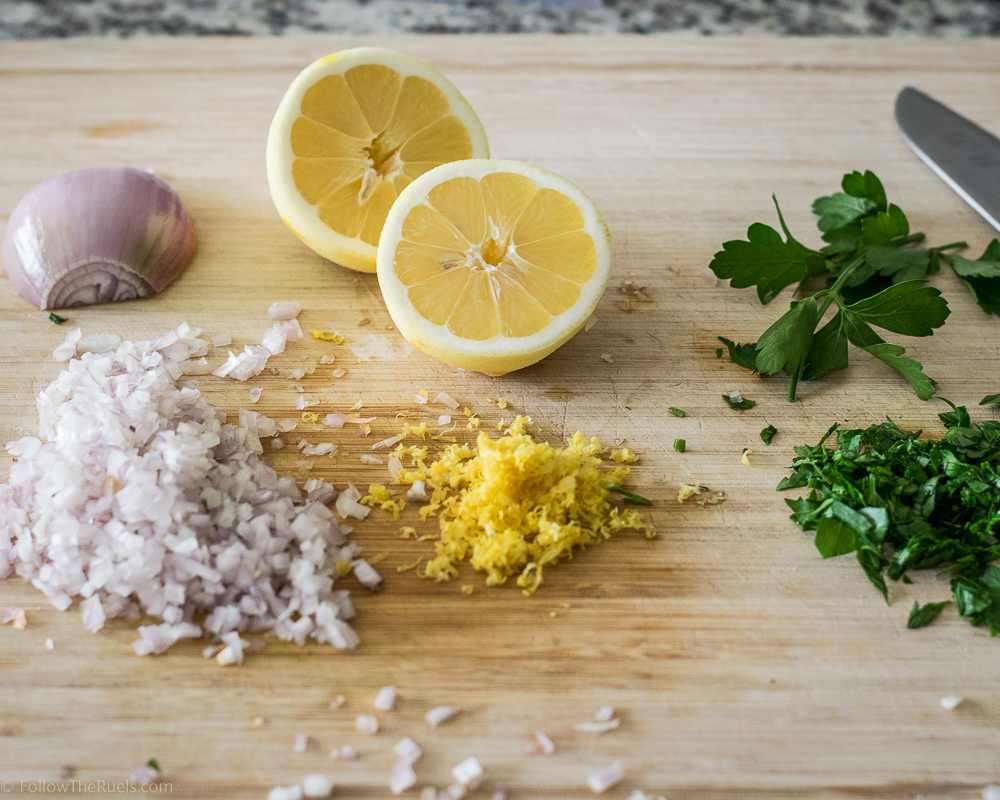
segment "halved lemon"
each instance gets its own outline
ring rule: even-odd
[[[486,135],[475,112],[449,80],[431,66],[400,52],[368,47],[337,52],[320,59],[301,72],[288,89],[270,126],[266,152],[267,174],[271,196],[286,225],[313,250],[330,260],[362,272],[376,272],[376,247],[387,214],[401,190],[413,180],[439,164],[461,159],[489,157]]]
[[[415,347],[451,365],[499,376],[539,361],[571,338],[593,312],[607,284],[611,262],[609,229],[595,205],[579,188],[552,172],[528,164],[497,160],[467,160],[444,164],[419,177],[403,190],[387,216],[378,249],[378,279],[387,308],[402,335]]]

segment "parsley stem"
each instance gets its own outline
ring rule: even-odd
[[[926,238],[925,234],[921,232],[917,232],[891,241],[891,245],[898,247],[913,243],[921,242]]]
[[[963,241],[953,243],[937,247],[936,247],[930,249],[934,251],[939,252],[950,249],[967,248],[968,246],[967,242]]]
[[[825,301],[818,314],[817,319],[821,319],[831,304],[836,301],[839,306],[839,291],[848,278],[855,269],[864,263],[864,256],[855,259],[841,270],[834,284],[828,289],[816,293],[815,298],[822,294],[826,296]]]

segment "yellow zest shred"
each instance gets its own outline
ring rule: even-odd
[[[408,571],[415,568],[423,561],[423,557],[421,557],[411,564],[405,565],[397,566],[397,572],[403,572]]]
[[[725,492],[721,491],[710,491],[707,487],[703,487],[697,482],[693,485],[681,484],[678,496],[678,501],[683,502],[694,497],[699,506],[720,504],[725,498]]]
[[[359,398],[359,400],[349,409],[352,411],[356,411],[361,409],[363,404],[363,400]]]
[[[418,542],[432,540],[436,540],[440,538],[437,534],[428,534],[427,535],[419,536],[417,539]]]
[[[431,500],[419,510],[421,519],[438,516],[441,537],[436,546],[437,554],[425,567],[424,576],[441,582],[458,576],[456,563],[468,559],[474,568],[487,574],[486,585],[500,585],[513,576],[527,595],[540,586],[544,567],[572,557],[575,548],[584,549],[624,529],[640,530],[652,539],[656,532],[637,509],[619,509],[611,503],[608,487],[621,486],[630,468],[622,466],[609,471],[602,470],[599,456],[603,451],[597,438],[586,439],[580,432],[569,438],[565,449],[534,441],[526,427],[531,418],[518,416],[499,440],[480,432],[474,449],[462,444],[449,446],[415,478],[401,469],[396,481],[404,483],[423,480]]]
[[[336,570],[339,576],[347,576],[352,570],[352,563],[346,560],[338,559],[335,563]]]
[[[424,388],[420,389],[418,393],[421,398],[427,399],[428,397],[428,390]]]
[[[365,423],[361,427],[365,434],[368,435],[370,434],[372,429],[370,424]]]
[[[477,417],[473,416],[469,420],[467,427],[470,430],[474,430],[479,428],[481,420]]]
[[[400,536],[399,538],[406,539],[417,539],[416,529],[411,526],[402,526]]]
[[[412,425],[409,423],[404,422],[402,435],[403,439],[410,435],[417,436],[423,439],[427,439],[427,423],[423,422],[418,425]]]
[[[319,419],[319,414],[314,412],[302,412],[301,418],[303,422],[314,423],[318,423]]]
[[[387,554],[383,552],[379,552],[370,557],[367,558],[368,563],[372,565],[379,563],[385,559]]]
[[[610,455],[611,459],[619,463],[624,463],[631,464],[635,463],[638,459],[634,452],[633,452],[627,448],[620,448],[612,451]]]
[[[342,335],[335,333],[330,333],[317,329],[311,329],[311,334],[313,338],[322,341],[332,342],[336,345],[340,345],[344,343],[345,339]]]
[[[474,593],[474,585],[469,584],[469,585],[461,585],[461,591],[466,594],[471,595]]]
[[[373,507],[378,507],[388,512],[392,515],[393,520],[398,520],[400,513],[405,506],[405,501],[401,498],[397,499],[393,499],[390,491],[383,484],[371,484],[369,487],[369,494],[362,498],[359,502]]]
[[[467,407],[463,407],[463,414],[468,417],[468,416],[472,416],[472,412],[469,407],[465,406]]]
[[[744,448],[743,453],[741,459],[741,463],[745,466],[750,467],[752,466],[750,462],[749,457],[753,453],[752,449],[748,448]]]
[[[497,406],[501,409],[506,409],[508,405],[507,400],[501,398],[497,400]]]

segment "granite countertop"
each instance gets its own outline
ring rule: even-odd
[[[0,39],[62,38],[79,36],[282,35],[313,33],[373,34],[412,33],[673,33],[697,35],[937,36],[941,37],[1000,36],[1000,0],[527,0],[521,3],[508,0],[0,0]]]

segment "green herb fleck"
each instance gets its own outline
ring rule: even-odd
[[[946,606],[951,605],[951,601],[947,601],[935,603],[928,603],[921,607],[915,600],[913,607],[910,612],[907,624],[907,628],[914,629],[926,626],[935,620]]]
[[[158,773],[162,772],[159,762],[155,758],[151,758],[146,761],[146,766],[154,770]]]
[[[904,336],[927,337],[943,324],[951,311],[938,290],[923,285],[925,277],[938,271],[942,260],[951,265],[986,312],[1000,315],[1000,241],[995,240],[977,262],[943,252],[967,246],[963,241],[932,248],[910,248],[925,238],[923,233],[911,233],[905,213],[887,200],[883,185],[873,173],[856,171],[843,176],[840,193],[818,198],[812,206],[825,246],[815,250],[805,246],[792,236],[774,197],[781,232],[758,222],[749,227],[746,240],[726,241],[709,266],[718,278],[729,280],[732,288],[756,287],[760,302],[767,304],[788,286],[796,285],[796,296],[787,312],[762,334],[757,342],[739,344],[720,336],[733,362],[761,376],[781,372],[789,377],[789,400],[794,402],[799,382],[816,380],[849,367],[849,344],[879,360],[908,381],[919,399],[929,400],[937,390],[918,361],[904,356],[904,347],[884,341],[872,326]],[[834,315],[819,328],[831,307]],[[810,280],[819,289],[809,291]]]
[[[67,321],[67,318],[62,317],[58,315],[53,312],[49,312],[48,318],[51,322],[58,325],[63,323]]]
[[[905,431],[891,420],[863,429],[841,430],[834,424],[817,445],[796,447],[791,474],[777,485],[779,490],[808,487],[809,495],[785,502],[792,511],[791,519],[805,531],[815,531],[815,545],[825,558],[853,553],[878,592],[888,599],[886,579],[906,581],[909,569],[945,569],[952,577],[951,585],[957,610],[974,625],[987,624],[994,635],[1000,628],[1000,569],[992,565],[1000,556],[1000,496],[995,488],[1000,484],[1000,421],[994,420],[973,424],[967,409],[946,401],[952,410],[938,415],[948,430],[941,440],[920,439],[920,432]],[[909,627],[925,626],[936,617],[942,604],[930,604],[911,612]],[[836,433],[837,448],[829,451],[824,443]]]
[[[674,440],[673,447],[677,452],[684,453],[686,449],[686,440],[678,438]]]
[[[608,488],[608,492],[613,492],[622,495],[624,502],[640,505],[648,506],[652,506],[652,501],[646,498],[634,494],[626,490],[620,486],[613,486]]]
[[[994,394],[984,397],[979,403],[979,405],[1000,405],[1000,394]]]
[[[773,425],[769,425],[760,432],[760,437],[765,444],[769,445],[774,437],[778,432],[777,428]]]
[[[682,409],[671,406],[668,410],[670,414],[681,418],[686,416],[686,412]]]
[[[737,400],[728,394],[723,394],[722,397],[732,409],[741,411],[751,409],[756,405],[755,401],[744,398],[737,393],[736,394],[741,399]]]
[[[723,354],[723,348],[717,348],[715,351],[717,359],[721,359]]]

